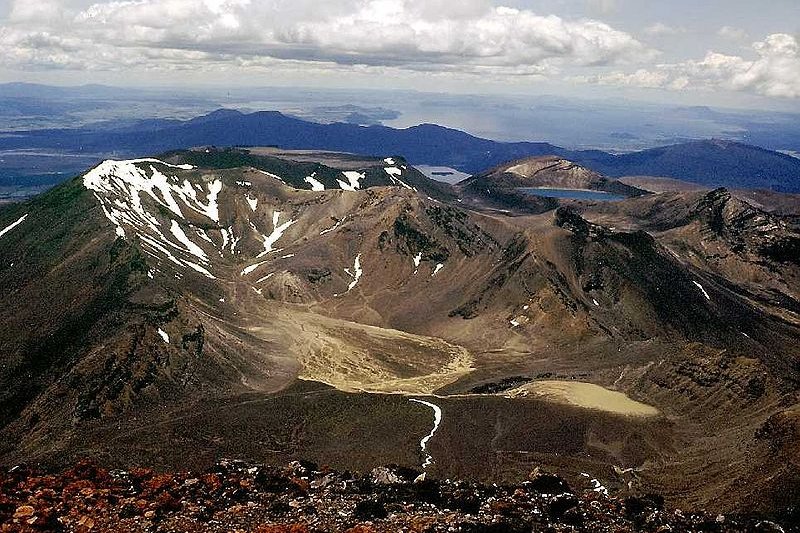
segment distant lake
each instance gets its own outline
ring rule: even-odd
[[[415,165],[415,168],[431,179],[442,182],[453,184],[470,177],[470,175],[452,168],[448,167],[424,165]]]
[[[537,188],[518,188],[526,194],[546,197],[581,200],[608,201],[617,201],[625,199],[625,196],[618,195],[601,191],[597,191],[573,189]]]

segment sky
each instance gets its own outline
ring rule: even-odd
[[[616,97],[709,106],[800,110],[800,0],[440,0],[0,0],[0,82],[23,81],[65,85],[92,83],[135,86],[227,87],[292,86],[362,89],[412,89],[443,92],[493,94],[552,94],[587,97]]]

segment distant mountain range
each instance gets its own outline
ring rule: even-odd
[[[135,156],[194,146],[276,146],[288,149],[334,150],[375,156],[389,154],[403,155],[410,163],[451,167],[470,174],[476,174],[510,161],[527,157],[551,155],[566,159],[612,177],[643,175],[675,178],[711,186],[770,189],[783,192],[800,192],[800,160],[784,154],[730,141],[707,140],[690,142],[619,155],[596,150],[571,150],[543,142],[500,142],[476,137],[462,131],[431,124],[423,124],[405,129],[340,123],[322,124],[304,121],[275,112],[259,112],[248,114],[223,109],[186,121],[151,119],[125,124],[108,123],[72,129],[47,129],[18,132],[0,139],[0,150],[37,148],[70,152],[114,153]]]

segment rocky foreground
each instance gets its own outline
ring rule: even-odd
[[[205,473],[157,473],[149,469],[107,470],[85,461],[58,475],[46,474],[21,465],[0,474],[0,532],[21,531],[154,531],[177,532],[212,531],[253,531],[261,533],[352,532],[475,532],[590,531],[594,532],[663,531],[791,531],[790,527],[766,520],[666,510],[659,496],[617,498],[607,496],[604,488],[596,483],[593,490],[573,491],[561,477],[536,470],[526,482],[510,486],[485,485],[472,482],[428,479],[417,471],[393,467],[377,468],[367,475],[319,469],[316,465],[296,462],[282,468],[236,461],[221,461]]]

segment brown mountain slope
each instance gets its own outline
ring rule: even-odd
[[[250,167],[195,167],[179,154],[168,163],[152,160],[109,162],[35,200],[0,211],[0,228],[28,216],[0,237],[0,320],[10,326],[0,331],[4,461],[39,460],[53,463],[88,453],[120,464],[131,461],[159,465],[203,464],[221,453],[279,460],[304,457],[348,468],[417,461],[419,433],[429,431],[429,412],[409,403],[406,395],[429,395],[446,413],[430,446],[436,473],[509,480],[539,463],[556,466],[574,477],[589,469],[624,492],[655,487],[673,500],[697,506],[778,508],[795,487],[796,464],[779,472],[770,455],[792,449],[781,441],[795,422],[786,409],[797,402],[796,262],[791,261],[795,231],[784,219],[746,210],[722,193],[659,195],[511,217],[470,210],[401,185],[315,191],[292,188],[289,177]],[[742,465],[741,472],[700,465],[720,450],[724,463]],[[760,497],[737,482],[747,476],[758,480]],[[713,500],[722,485],[736,485],[725,502]],[[633,402],[610,392],[625,393],[651,408],[642,410]],[[613,469],[635,468],[635,483]]]

